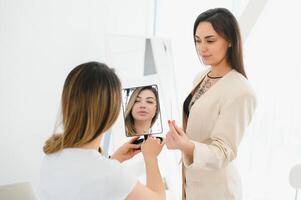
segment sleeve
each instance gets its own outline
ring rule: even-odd
[[[131,192],[138,181],[138,178],[125,166],[121,164],[116,161],[116,165],[114,168],[114,170],[110,170],[109,178],[107,181],[108,186],[106,191],[107,195],[104,196],[106,196],[110,199],[126,199],[126,198],[130,192]]]
[[[256,99],[254,95],[249,94],[245,94],[238,97],[227,102],[225,102],[221,108],[218,118],[211,134],[211,144],[206,144],[198,142],[192,141],[195,145],[192,159],[189,159],[184,153],[183,158],[184,166],[188,168],[200,169],[213,170],[219,169],[225,166],[234,159],[236,158],[238,146],[247,127],[251,121],[254,112],[256,107]]]

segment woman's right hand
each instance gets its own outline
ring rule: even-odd
[[[162,142],[158,139],[155,138],[151,136],[150,136],[145,140],[144,140],[141,146],[141,150],[143,155],[145,159],[148,158],[156,158],[160,153],[165,143],[164,139]]]

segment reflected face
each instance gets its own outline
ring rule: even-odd
[[[134,119],[134,120],[147,121],[151,121],[154,116],[155,116],[156,112],[157,105],[156,100],[155,94],[150,90],[146,90],[148,89],[141,91],[138,95],[133,106],[132,111],[131,113]]]
[[[219,35],[216,32],[213,27],[211,23],[207,22],[201,22],[198,26],[196,31],[195,38],[196,49],[197,49],[199,56],[201,56],[202,60],[204,64],[209,65],[215,66],[226,61],[227,60],[226,56],[229,46],[229,42]]]

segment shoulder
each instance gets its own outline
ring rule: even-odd
[[[223,105],[223,107],[234,106],[234,104],[236,108],[242,107],[240,108],[251,108],[251,110],[255,110],[257,106],[257,98],[255,92],[248,79],[246,78],[241,74],[235,70],[232,70],[230,73],[225,76],[223,82],[222,101],[221,105]]]
[[[225,91],[224,89],[225,93],[226,96],[235,98],[236,97],[241,97],[246,96],[256,98],[255,92],[251,84],[247,78],[246,78],[241,74],[235,70],[232,70],[227,77],[224,83]]]
[[[78,167],[72,171],[75,173],[79,173],[96,172],[100,171],[102,173],[96,173],[95,176],[102,176],[106,174],[106,172],[114,172],[111,174],[115,174],[123,172],[124,170],[119,162],[115,160],[108,159],[100,154],[94,150],[89,150],[77,148],[68,148],[61,151],[51,154],[45,156],[42,162],[42,169],[52,170],[56,170],[59,168],[67,171],[72,166],[76,165]]]
[[[96,195],[100,195],[102,199],[124,199],[130,193],[137,181],[137,179],[133,172],[116,160],[108,159],[95,151],[76,149],[67,149],[60,152],[45,156],[42,164],[41,179],[42,184],[46,186],[59,180],[63,183],[73,181],[73,185],[77,186],[87,193],[92,193]]]

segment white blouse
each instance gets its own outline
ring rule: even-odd
[[[99,200],[103,199],[108,200],[124,200],[132,190],[137,182],[137,178],[133,175],[131,171],[122,166],[118,161],[105,158],[95,150],[76,148],[68,148],[54,154],[46,155],[42,163],[40,189],[40,200]]]

